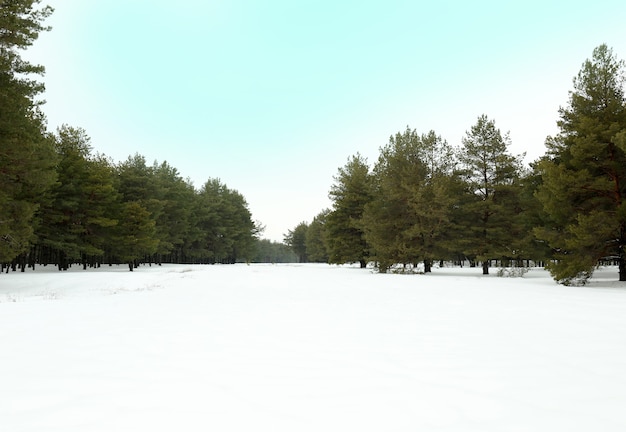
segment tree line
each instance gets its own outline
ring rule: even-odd
[[[285,235],[285,241],[302,261],[319,261],[333,263],[374,263],[382,273],[397,265],[419,266],[427,273],[436,261],[471,262],[487,274],[493,261],[511,265],[545,264],[556,281],[565,284],[584,284],[600,263],[617,263],[620,281],[626,281],[626,103],[624,95],[625,65],[607,45],[600,45],[584,63],[573,83],[566,106],[559,109],[558,134],[546,139],[547,152],[528,166],[523,165],[523,156],[509,153],[510,138],[496,127],[494,120],[482,114],[464,136],[460,146],[452,146],[433,131],[422,134],[410,128],[391,136],[372,167],[360,154],[351,156],[335,177],[329,193],[333,207],[319,213],[311,223],[302,222]]]
[[[45,89],[34,77],[43,73],[44,67],[26,62],[19,54],[34,42],[41,31],[50,30],[42,24],[53,11],[50,7],[38,8],[39,0],[14,0],[2,2],[0,17],[0,262],[3,268],[23,269],[34,264],[56,264],[61,270],[76,262],[86,267],[124,262],[132,271],[140,262],[159,263],[229,263],[252,259],[257,252],[257,236],[263,228],[252,220],[247,202],[240,193],[229,188],[218,179],[209,179],[198,191],[166,162],[147,164],[145,158],[138,154],[116,164],[104,156],[93,152],[89,137],[83,129],[63,125],[54,133],[47,132],[40,96]]]

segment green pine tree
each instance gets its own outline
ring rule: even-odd
[[[374,168],[373,197],[366,206],[363,218],[367,241],[371,246],[373,255],[378,262],[380,271],[386,271],[389,266],[397,263],[415,265],[419,262],[423,262],[425,272],[430,272],[433,260],[449,255],[451,224],[451,215],[456,204],[455,187],[459,182],[452,176],[456,162],[452,148],[439,136],[433,131],[420,135],[414,130],[408,129],[391,137],[389,144],[382,149],[377,163]]]
[[[317,215],[316,215],[306,231],[305,243],[308,260],[312,262],[328,262],[329,258],[327,244],[327,221],[330,210],[324,210]]]
[[[386,272],[393,264],[416,264],[420,259],[421,253],[418,233],[413,230],[417,218],[408,203],[425,178],[428,168],[420,152],[420,137],[417,132],[407,127],[405,131],[390,137],[389,143],[380,150],[380,155],[373,169],[372,198],[366,205],[363,217],[363,225],[366,239],[370,247],[372,257],[377,263],[380,272]]]
[[[298,263],[304,263],[308,262],[306,243],[306,235],[309,225],[305,222],[301,222],[292,230],[288,230],[288,233],[284,237],[284,243],[291,248],[298,258]]]
[[[116,242],[114,246],[113,253],[119,260],[128,263],[130,271],[137,267],[139,260],[156,252],[158,246],[158,242],[155,231],[155,222],[151,217],[150,212],[146,209],[138,201],[128,201],[123,203],[120,215],[120,223],[117,225],[115,238]]]
[[[362,220],[365,205],[372,200],[370,168],[365,158],[358,154],[349,159],[345,166],[339,169],[329,195],[333,203],[332,211],[326,217],[325,229],[326,233],[326,244],[328,251],[328,258],[330,263],[342,264],[348,262],[359,262],[361,267],[365,267],[369,258],[369,247],[366,240]]]
[[[52,12],[51,8],[36,9],[38,1],[28,0],[2,2],[0,10],[0,262],[8,262],[22,254],[26,254],[35,240],[34,230],[38,222],[36,214],[43,193],[54,183],[55,177],[54,167],[55,159],[52,140],[45,134],[45,119],[40,110],[41,102],[36,99],[43,91],[43,85],[30,77],[43,74],[45,68],[24,61],[19,53],[33,44],[40,32],[48,30],[42,23]]]
[[[560,110],[559,135],[547,139],[548,154],[537,164],[543,181],[536,194],[549,218],[546,225],[535,230],[536,235],[547,242],[554,251],[554,261],[547,266],[555,279],[566,284],[578,282],[583,283],[590,277],[600,260],[616,260],[619,265],[619,281],[626,281],[626,159],[624,140],[626,133],[626,101],[624,95],[625,63],[617,58],[605,44],[594,49],[591,60],[586,60],[574,81],[574,90],[570,92],[569,104]]]
[[[459,231],[464,234],[459,243],[463,251],[467,256],[482,262],[483,274],[489,274],[489,260],[514,256],[513,242],[516,237],[515,231],[518,226],[519,204],[519,189],[518,182],[521,176],[522,156],[513,156],[507,151],[510,141],[508,134],[503,136],[493,120],[482,114],[463,139],[463,146],[460,152],[461,173],[466,184],[466,195],[463,200],[460,219],[458,219]]]

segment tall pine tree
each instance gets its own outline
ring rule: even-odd
[[[362,222],[362,218],[365,206],[372,198],[370,169],[365,158],[358,154],[349,159],[345,166],[339,169],[329,195],[333,203],[333,208],[326,218],[326,242],[330,263],[342,264],[348,262],[359,262],[362,269],[366,266],[369,255],[369,247],[366,240]]]
[[[40,32],[49,29],[41,24],[52,13],[52,9],[48,7],[37,9],[38,1],[28,0],[3,1],[0,8],[0,261],[7,262],[28,251],[34,239],[34,228],[40,196],[55,180],[54,167],[55,160],[52,140],[45,134],[45,119],[39,109],[41,102],[36,99],[43,90],[43,85],[29,77],[44,73],[44,67],[25,62],[20,55],[20,51],[29,47],[37,38]]]
[[[510,257],[515,252],[512,248],[513,240],[517,237],[514,229],[520,225],[517,221],[519,194],[517,184],[521,175],[521,164],[522,156],[513,156],[507,151],[510,141],[507,134],[503,136],[493,120],[489,120],[486,115],[481,115],[463,139],[463,146],[460,151],[461,173],[466,183],[466,194],[461,211],[462,217],[458,222],[464,235],[460,240],[462,251],[471,258],[482,262],[483,274],[489,274],[489,261],[494,258]]]
[[[536,194],[550,218],[549,225],[536,229],[537,236],[548,242],[554,251],[556,260],[549,264],[549,269],[556,280],[566,284],[577,282],[584,283],[601,259],[616,260],[619,264],[619,281],[626,281],[626,154],[624,138],[626,134],[626,102],[624,94],[625,72],[625,62],[618,59],[605,44],[594,49],[591,60],[585,61],[574,81],[568,105],[560,110],[559,135],[547,138],[548,153],[537,166],[544,180]]]

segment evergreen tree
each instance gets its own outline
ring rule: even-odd
[[[297,262],[297,257],[293,252],[290,247],[283,243],[276,242],[266,239],[260,239],[256,241],[255,252],[251,261],[258,263],[290,263]]]
[[[155,223],[150,214],[141,204],[135,201],[129,201],[123,203],[120,215],[120,222],[117,228],[116,243],[113,250],[114,255],[122,261],[128,263],[130,271],[138,266],[138,260],[155,253],[159,244],[155,232]]]
[[[551,256],[551,252],[550,248],[545,241],[537,237],[535,231],[535,227],[545,226],[549,225],[548,216],[544,211],[541,202],[536,198],[536,194],[542,183],[542,177],[537,167],[537,162],[532,162],[529,169],[522,173],[519,184],[519,197],[520,211],[518,219],[519,225],[515,227],[515,231],[520,233],[513,241],[511,246],[515,251],[515,258],[520,266],[526,261],[534,260],[535,264],[543,266],[545,262],[549,260]]]
[[[373,178],[372,199],[366,204],[363,216],[363,223],[366,239],[371,248],[372,256],[378,264],[379,271],[384,272],[394,264],[415,264],[420,256],[417,234],[410,233],[416,219],[408,204],[409,198],[420,185],[426,174],[427,168],[419,153],[420,138],[416,131],[408,128],[403,132],[391,137],[388,144],[380,150],[379,158],[373,169]]]
[[[58,129],[55,139],[55,146],[58,160],[57,169],[57,183],[46,193],[46,203],[41,210],[42,225],[38,232],[41,247],[49,249],[55,257],[60,270],[66,269],[69,263],[81,260],[86,267],[88,258],[100,257],[104,255],[107,242],[111,234],[110,228],[117,224],[115,211],[120,198],[113,184],[113,168],[106,158],[100,157],[94,158],[91,154],[92,149],[89,138],[84,130],[64,125]]]
[[[420,135],[414,130],[407,128],[405,132],[391,137],[388,145],[382,149],[374,171],[373,199],[366,205],[363,219],[367,239],[379,264],[379,269],[384,272],[391,265],[396,263],[416,265],[420,261],[424,261],[424,272],[430,272],[432,260],[447,255],[449,246],[450,216],[456,202],[453,193],[454,179],[452,175],[455,164],[454,155],[450,145],[433,131]]]
[[[200,244],[195,246],[196,251],[200,253],[202,257],[212,263],[234,263],[240,259],[249,261],[254,253],[255,240],[259,229],[252,220],[248,205],[244,197],[238,192],[230,189],[218,179],[209,179],[198,194],[199,205],[197,209],[198,215],[199,238]]]
[[[463,139],[463,146],[460,152],[461,172],[466,183],[467,196],[462,209],[463,217],[459,222],[464,235],[460,242],[464,253],[474,259],[482,261],[483,274],[489,274],[489,260],[496,258],[509,257],[513,255],[512,242],[516,237],[514,229],[519,226],[516,218],[519,213],[518,190],[517,183],[520,177],[522,156],[513,156],[507,152],[510,141],[508,134],[503,136],[493,120],[482,114]]]
[[[170,262],[180,262],[183,257],[183,249],[186,239],[189,235],[191,227],[190,219],[194,201],[196,197],[195,191],[192,186],[181,177],[177,169],[171,166],[166,162],[159,164],[155,162],[151,170],[155,187],[156,196],[154,198],[159,204],[160,211],[155,219],[156,234],[159,241],[155,262],[160,263],[164,260]]]
[[[228,258],[228,263],[234,263],[238,261],[242,261],[249,262],[253,255],[255,242],[261,230],[253,220],[246,200],[240,192],[228,188],[225,196],[228,207],[224,216],[223,222],[227,223],[227,234],[232,240],[232,246]]]
[[[586,60],[574,81],[574,90],[570,92],[569,105],[560,109],[559,134],[546,140],[548,153],[537,165],[544,181],[536,194],[550,218],[550,224],[536,229],[537,236],[549,243],[555,254],[555,261],[549,264],[549,269],[556,280],[568,284],[576,281],[584,283],[601,259],[615,259],[619,265],[619,281],[626,281],[626,256],[624,250],[626,243],[626,151],[624,140],[626,132],[626,101],[624,95],[625,69],[624,61],[618,59],[605,44],[594,49],[591,60]]]
[[[298,258],[298,263],[304,263],[308,262],[307,252],[306,245],[306,235],[309,225],[305,222],[300,222],[293,230],[289,230],[287,234],[284,237],[284,243],[291,248]]]
[[[316,216],[308,227],[305,238],[306,253],[309,261],[314,262],[328,262],[329,259],[327,247],[327,230],[326,225],[328,216],[330,212],[329,210],[324,210]]]
[[[55,180],[54,167],[55,159],[52,141],[45,134],[45,120],[39,109],[41,102],[35,99],[43,90],[43,85],[34,80],[30,76],[43,74],[45,68],[25,62],[20,56],[20,51],[30,47],[41,31],[49,30],[41,24],[52,12],[51,8],[36,9],[37,1],[29,0],[2,2],[0,10],[0,261],[7,262],[22,254],[26,254],[35,238],[34,229],[37,222],[35,216],[41,195]]]
[[[165,203],[160,198],[157,181],[155,179],[154,167],[147,165],[145,157],[137,154],[117,165],[117,187],[122,197],[121,214],[130,214],[135,220],[130,224],[151,226],[150,230],[141,228],[141,236],[153,235],[150,240],[142,239],[139,244],[149,244],[151,247],[143,247],[141,254],[135,249],[129,252],[119,251],[125,257],[117,256],[125,262],[148,258],[159,250],[161,238],[157,222],[162,216]],[[122,236],[127,239],[120,244],[133,246],[125,232],[132,232],[137,227],[121,226]],[[143,211],[139,211],[138,207],[142,207]]]
[[[330,262],[340,264],[348,262],[359,262],[362,268],[366,266],[369,255],[369,247],[366,241],[362,222],[362,218],[365,206],[372,198],[370,169],[367,162],[361,155],[357,154],[349,159],[346,165],[339,169],[329,195],[333,203],[333,209],[326,217],[325,227],[326,231],[326,243]]]
[[[441,137],[432,132],[421,135],[417,149],[419,156],[425,167],[424,176],[408,196],[407,204],[413,215],[414,222],[406,233],[415,238],[419,248],[419,255],[422,259],[424,264],[424,272],[430,272],[433,259],[449,256],[450,242],[457,239],[451,237],[452,229],[452,213],[458,202],[455,195],[460,190],[458,179],[452,175],[457,164],[453,149]]]

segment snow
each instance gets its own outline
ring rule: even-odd
[[[587,287],[566,287],[555,284],[544,270],[534,269],[520,279],[480,275],[480,269],[437,268],[431,275],[383,275],[349,266],[305,265],[196,266],[166,265],[140,268],[131,273],[124,266],[83,271],[77,268],[62,273],[51,267],[0,275],[0,430],[13,432],[134,431],[537,431],[624,431],[626,422],[626,284],[616,282],[616,269],[600,269]]]

